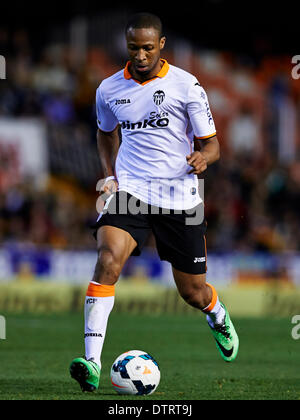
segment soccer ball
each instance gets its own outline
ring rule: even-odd
[[[120,355],[114,362],[111,368],[111,381],[113,387],[118,394],[145,395],[150,395],[155,391],[160,381],[160,370],[158,364],[153,357],[144,351],[136,350],[131,350]]]

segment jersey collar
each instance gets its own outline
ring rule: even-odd
[[[135,79],[134,80],[132,76],[130,73],[129,68],[131,63],[132,62],[128,61],[124,70],[124,78],[127,80],[131,79],[138,83],[142,85],[144,85],[157,78],[157,77],[161,78],[165,77],[169,70],[169,65],[167,61],[168,60],[162,59],[161,60],[163,63],[163,65],[159,72],[158,71],[157,75],[150,79],[145,81],[146,82],[141,82]]]

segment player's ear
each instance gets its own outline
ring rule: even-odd
[[[162,50],[164,48],[166,40],[166,37],[161,37],[160,40],[160,50]]]

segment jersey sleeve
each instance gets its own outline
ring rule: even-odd
[[[216,130],[209,104],[206,92],[195,78],[188,91],[187,100],[187,112],[193,129],[194,135],[197,139],[208,139],[216,135]]]
[[[103,96],[101,89],[101,85],[97,88],[96,95],[96,106],[97,124],[99,129],[106,132],[110,132],[114,130],[118,124],[118,121],[106,102],[104,101]]]

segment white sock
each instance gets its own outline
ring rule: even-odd
[[[215,288],[211,284],[207,283],[206,284],[211,288],[212,292],[212,299],[210,303],[207,307],[203,308],[202,311],[206,314],[206,318],[210,326],[213,328],[217,325],[221,325],[224,323],[225,313],[225,309],[221,306],[217,292]]]
[[[215,325],[222,325],[224,322],[225,312],[225,310],[221,305],[218,297],[215,305],[212,310],[208,313],[207,312],[206,318],[210,326],[214,329]]]
[[[91,359],[101,367],[101,355],[105,337],[108,319],[114,304],[114,286],[101,285],[94,282],[90,282],[85,301],[84,313],[85,325],[85,355],[86,359]]]

